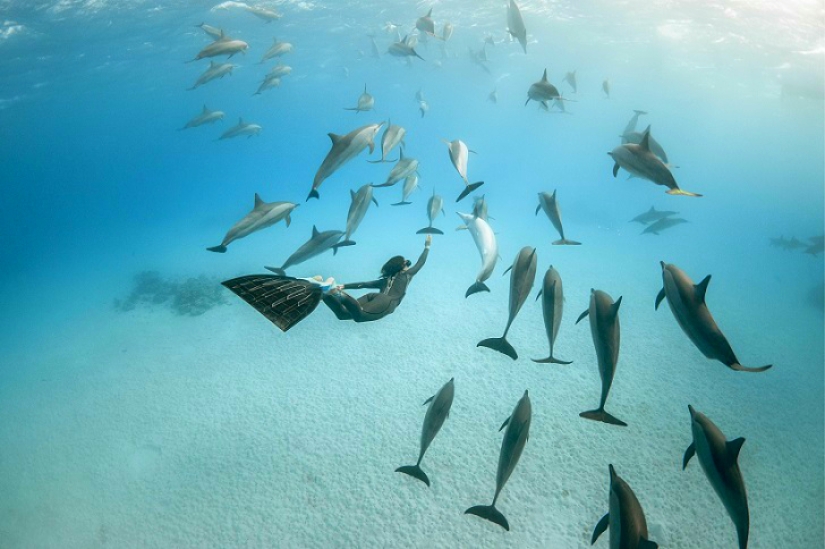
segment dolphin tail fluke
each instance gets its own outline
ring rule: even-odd
[[[581,245],[581,242],[574,241],[563,238],[562,239],[552,242],[553,245]]]
[[[505,516],[492,505],[488,506],[475,506],[470,508],[465,511],[465,514],[472,514],[497,524],[509,532],[509,524]]]
[[[280,276],[285,276],[285,270],[282,268],[267,266],[264,268]]]
[[[409,475],[425,483],[429,488],[430,484],[429,479],[425,472],[417,465],[411,465],[409,466],[403,466],[396,469],[395,471]]]
[[[476,345],[478,346],[490,348],[508,356],[514,360],[518,359],[518,354],[511,344],[507,341],[505,337],[501,337],[499,338],[489,338],[481,341]]]
[[[312,198],[318,199],[321,197],[316,189],[312,189],[308,195],[306,201],[308,201]]]
[[[207,248],[208,251],[219,253],[224,253],[227,251],[227,247],[224,245],[218,245],[220,246],[216,246]]]
[[[602,409],[596,409],[598,410],[587,411],[580,413],[580,417],[609,424],[623,426],[627,426],[626,423],[608,413]]]
[[[443,231],[433,227],[426,227],[417,231],[416,234],[435,234],[444,235]]]
[[[391,204],[393,206],[409,205],[412,204],[411,202],[403,201],[400,202]]]
[[[348,239],[335,244],[333,247],[334,252],[337,252],[337,249],[341,247],[352,246],[356,245],[356,242],[350,239]]]
[[[482,282],[476,282],[468,288],[465,294],[465,298],[473,294],[485,291],[490,293],[490,289]]]
[[[458,202],[462,200],[472,192],[484,184],[483,180],[475,183],[466,185],[465,188],[455,201]]]
[[[702,194],[694,193],[680,189],[671,189],[665,192],[671,195],[677,195],[695,197],[702,197]]]
[[[767,365],[759,367],[745,367],[738,363],[735,363],[728,365],[731,369],[736,371],[751,372],[763,372],[771,368],[772,364]]]
[[[555,364],[566,365],[572,364],[572,361],[566,361],[553,357],[551,354],[549,357],[542,359],[531,359],[533,362],[543,364],[551,363]]]

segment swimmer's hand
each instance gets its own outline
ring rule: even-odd
[[[425,240],[425,248],[430,248],[432,240],[432,236],[428,234]]]

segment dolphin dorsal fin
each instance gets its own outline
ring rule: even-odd
[[[656,211],[654,206],[651,206],[650,210],[648,211],[650,212],[654,212]]]
[[[364,94],[367,94],[367,85],[365,82],[364,90]]]
[[[314,238],[318,236],[319,232],[316,227],[317,226],[313,225],[312,232],[312,238]]]
[[[353,200],[355,200],[356,194],[352,189],[350,189],[350,193],[352,201]]]
[[[204,103],[202,112],[204,113],[208,113],[210,112],[206,105]]]
[[[640,145],[644,150],[650,151],[649,141],[650,135],[650,126],[649,124],[643,135]]]
[[[545,69],[541,80],[542,82],[546,82],[548,81],[547,76],[547,69]]]
[[[611,310],[614,316],[617,316],[622,300],[622,296],[620,296],[614,303],[611,308]]]
[[[694,286],[696,298],[699,302],[704,303],[705,301],[705,295],[712,275],[707,275],[702,281]]]
[[[238,125],[241,126],[243,126],[245,124],[242,118],[243,117],[239,117],[239,121]]]
[[[499,430],[500,431],[504,429],[509,423],[510,421],[512,416],[510,416],[504,421]]]
[[[726,442],[726,446],[728,453],[728,457],[732,464],[737,462],[738,456],[745,441],[745,438],[741,437],[731,441]]]
[[[265,203],[261,198],[258,193],[255,193],[254,200],[254,208],[256,209],[262,207]]]
[[[427,17],[431,17],[433,9],[434,8],[430,8],[426,16]]]
[[[273,37],[273,42],[274,44],[278,44],[278,40],[277,37]]]
[[[217,61],[211,60],[210,61],[210,69],[213,69],[217,67],[218,65],[219,64],[215,62]]]
[[[333,133],[328,133],[328,134],[334,146],[336,144],[342,139],[343,136]]]

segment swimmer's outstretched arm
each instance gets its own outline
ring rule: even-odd
[[[427,259],[429,250],[432,240],[432,235],[427,235],[425,242],[425,247],[418,260],[415,264],[406,271],[410,276],[414,276],[424,265]]]
[[[386,283],[385,279],[376,279],[378,280],[363,282],[353,283],[349,283],[341,285],[341,289],[382,289],[385,283]]]

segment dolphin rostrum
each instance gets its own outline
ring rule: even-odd
[[[394,125],[393,125],[390,120],[382,135],[381,142],[381,150],[382,156],[380,160],[368,161],[372,163],[377,163],[390,162],[387,158],[392,149],[398,145],[403,143],[406,131],[402,126]]]
[[[213,252],[225,253],[229,244],[234,241],[271,226],[285,219],[287,227],[291,224],[291,213],[299,205],[291,202],[264,202],[256,192],[254,199],[254,207],[248,214],[230,228],[220,245],[206,249]]]
[[[669,168],[651,150],[649,144],[650,132],[646,131],[640,144],[629,143],[618,146],[608,153],[614,159],[613,176],[617,175],[619,168],[623,168],[631,174],[651,181],[656,184],[668,187],[667,194],[697,197],[701,197],[702,195],[680,189]]]
[[[749,514],[746,489],[737,459],[745,439],[741,438],[729,441],[717,426],[706,416],[689,405],[693,441],[686,450],[683,460],[683,471],[692,457],[696,455],[706,476],[725,507],[736,528],[740,549],[747,549],[749,530]]]
[[[366,184],[359,188],[358,192],[350,191],[351,197],[351,204],[348,213],[345,235],[343,240],[335,245],[336,251],[339,247],[355,245],[356,243],[350,239],[362,221],[372,201],[378,207],[378,203],[374,196],[372,184]]]
[[[749,372],[763,372],[773,366],[747,367],[742,366],[724,335],[720,330],[707,307],[705,299],[707,289],[711,276],[707,276],[698,284],[694,284],[685,272],[674,265],[660,262],[662,268],[663,288],[657,296],[655,306],[657,310],[661,302],[666,297],[671,310],[681,328],[698,349],[708,358],[718,360],[733,370]]]
[[[357,112],[364,112],[372,110],[374,107],[374,97],[367,92],[367,88],[366,83],[364,87],[364,92],[360,95],[357,102],[357,106],[352,108],[345,108],[345,110],[351,110]]]
[[[464,514],[473,514],[499,525],[509,532],[509,524],[505,516],[495,508],[495,504],[502,489],[508,480],[519,460],[528,439],[532,415],[532,409],[527,389],[518,402],[511,415],[503,423],[499,431],[507,427],[501,447],[496,478],[496,489],[492,503],[488,506],[481,505],[472,507],[466,510]]]
[[[615,303],[607,293],[600,290],[591,289],[591,294],[589,308],[580,315],[576,323],[589,316],[591,332],[597,356],[599,371],[602,383],[602,389],[599,407],[595,410],[580,413],[580,417],[615,425],[626,426],[627,424],[605,411],[604,406],[610,390],[616,369],[620,344],[620,328],[618,312],[622,300],[621,296]]]
[[[428,201],[427,208],[429,223],[428,227],[423,228],[417,231],[416,234],[444,234],[442,231],[432,226],[434,220],[437,216],[440,213],[444,214],[443,205],[443,199],[440,195],[436,195],[433,188],[433,193]]]
[[[330,249],[336,252],[335,246],[344,234],[344,232],[340,231],[331,230],[320,232],[313,226],[311,238],[294,252],[285,262],[281,267],[264,267],[278,275],[284,275],[287,268],[301,263]]]
[[[548,192],[542,192],[538,193],[539,203],[534,214],[538,215],[539,210],[543,210],[560,235],[562,239],[552,242],[553,245],[580,245],[580,242],[565,239],[561,218],[560,210],[556,198],[556,189],[551,196]]]
[[[515,317],[524,303],[534,284],[537,264],[536,249],[529,247],[523,247],[516,257],[512,266],[504,272],[510,271],[509,314],[504,334],[499,338],[489,338],[481,341],[476,345],[493,349],[506,355],[515,360],[519,357],[517,352],[505,338]]]
[[[525,103],[525,107],[531,99],[542,104],[544,108],[549,109],[547,101],[558,99],[562,96],[554,85],[550,84],[547,78],[547,71],[545,68],[541,80],[532,84],[527,92],[528,98]]]
[[[477,275],[475,283],[468,288],[465,294],[465,298],[475,293],[483,291],[491,291],[484,283],[491,276],[498,258],[498,249],[496,237],[492,229],[485,219],[474,215],[457,212],[457,214],[462,220],[469,231],[478,249],[482,262],[481,269]]]
[[[542,302],[542,308],[547,337],[549,342],[550,352],[548,357],[543,359],[531,359],[537,363],[551,363],[567,365],[573,363],[570,361],[564,361],[553,356],[554,346],[560,326],[563,310],[563,300],[564,302],[562,281],[559,274],[551,265],[546,272],[543,281],[542,288],[536,298],[543,297]]]
[[[651,206],[650,210],[638,215],[631,220],[631,222],[638,222],[645,225],[679,213],[675,211],[664,211],[656,210],[654,206]]]
[[[507,16],[508,31],[510,35],[518,40],[522,47],[525,54],[526,54],[526,45],[527,43],[526,30],[522,16],[518,7],[514,0],[510,0]]]
[[[609,543],[611,549],[658,549],[658,544],[649,540],[646,519],[642,508],[636,496],[630,487],[615,471],[614,467],[610,463],[609,512],[597,523],[592,536],[591,545],[609,528]]]
[[[215,122],[224,118],[225,114],[223,111],[210,111],[204,103],[201,113],[190,120],[182,129],[186,129],[200,126],[206,124]]]
[[[426,400],[424,404],[430,404],[425,415],[421,433],[419,457],[415,465],[398,467],[396,471],[412,476],[430,486],[429,478],[420,467],[421,460],[428,448],[448,417],[454,396],[454,378],[451,378],[437,393]]]
[[[202,85],[213,80],[221,78],[224,76],[232,74],[232,69],[239,67],[230,63],[216,63],[214,60],[210,62],[210,66],[200,76],[192,87],[188,88],[188,90],[193,90]]]
[[[315,175],[312,188],[306,200],[319,197],[318,189],[326,178],[330,176],[344,164],[354,158],[368,146],[371,154],[374,149],[374,137],[380,129],[383,123],[362,126],[342,136],[332,133],[328,134],[332,142],[332,146]]]
[[[260,125],[253,123],[247,123],[240,117],[238,124],[228,129],[221,135],[219,139],[227,139],[242,136],[253,137],[251,136],[259,135],[262,130]]]

